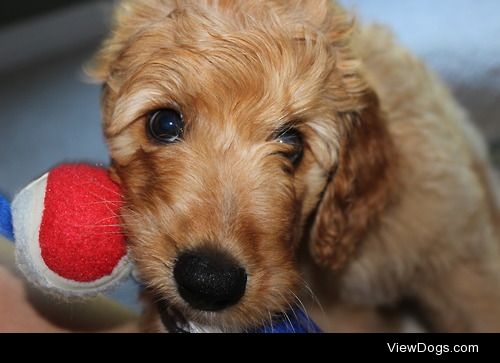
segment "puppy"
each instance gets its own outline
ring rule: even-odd
[[[130,254],[147,289],[145,329],[151,331],[175,330],[184,320],[226,331],[239,331],[261,324],[296,303],[308,302],[302,291],[311,287],[326,312],[316,317],[326,330],[335,330],[340,314],[334,313],[339,300],[355,311],[360,306],[392,306],[404,300],[415,302],[431,330],[439,331],[500,331],[499,192],[483,141],[445,87],[420,62],[393,41],[389,33],[380,27],[356,27],[349,16],[338,4],[325,0],[125,0],[118,6],[114,29],[93,62],[92,76],[104,83],[102,103],[104,129],[112,160],[112,174],[124,191],[123,223],[128,236]],[[370,330],[362,326],[345,330]]]

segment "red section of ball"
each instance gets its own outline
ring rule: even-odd
[[[48,267],[59,276],[79,282],[90,282],[111,274],[113,270],[126,253],[125,239],[121,231],[118,213],[122,203],[120,189],[109,177],[105,169],[77,164],[79,165],[64,165],[54,169],[49,173],[45,197],[44,210],[40,230],[39,238],[42,257]]]

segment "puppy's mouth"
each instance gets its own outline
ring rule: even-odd
[[[156,305],[162,323],[164,327],[168,333],[220,333],[224,331],[218,329],[189,321],[185,317],[182,313],[170,304],[165,300],[159,300]]]
[[[157,306],[158,312],[160,316],[161,321],[165,329],[170,333],[191,333],[191,331],[188,322],[180,312],[174,308],[164,300],[157,301]]]
[[[189,321],[176,309],[163,299],[156,303],[161,322],[168,333],[226,333],[230,332],[249,333],[317,333],[321,332],[318,326],[298,307],[295,308],[291,307],[291,311],[287,313],[285,312],[275,314],[267,326],[262,327],[230,331],[226,331],[205,325]]]

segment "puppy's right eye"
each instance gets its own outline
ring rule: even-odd
[[[291,148],[290,152],[286,153],[285,154],[292,163],[292,164],[296,165],[299,163],[304,151],[304,147],[303,138],[300,132],[293,127],[287,126],[277,132],[276,140],[280,143],[289,145]]]
[[[171,144],[181,139],[184,131],[184,124],[182,115],[178,111],[171,109],[163,109],[155,112],[150,115],[147,124],[147,131],[149,136],[153,139],[164,144]]]

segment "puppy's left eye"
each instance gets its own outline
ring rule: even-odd
[[[292,163],[292,164],[297,165],[301,158],[303,154],[304,149],[303,144],[303,138],[301,134],[297,129],[288,127],[287,128],[277,133],[276,141],[280,142],[280,143],[289,145],[291,147],[289,152],[286,152],[285,155]]]
[[[163,109],[155,112],[149,116],[147,127],[147,131],[150,137],[159,142],[165,144],[170,144],[180,140],[183,136],[184,128],[183,117],[178,111],[171,109]]]

